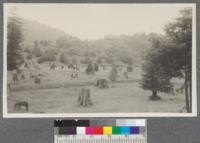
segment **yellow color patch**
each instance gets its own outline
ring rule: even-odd
[[[103,127],[103,134],[107,135],[111,135],[112,133],[112,127]]]

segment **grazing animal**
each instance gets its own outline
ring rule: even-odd
[[[75,66],[72,68],[73,70],[71,74],[71,78],[78,78],[78,70],[79,70],[77,66]]]
[[[69,64],[68,67],[68,69],[73,69],[74,68],[73,64]]]
[[[97,85],[96,83],[97,87],[99,87],[101,89],[109,88],[108,83],[109,82],[105,79],[98,79],[97,81]]]
[[[29,110],[28,103],[27,101],[21,101],[16,103],[15,102],[14,109],[17,110],[21,110],[22,108],[23,106],[27,112]]]
[[[82,88],[81,89],[81,90],[79,94],[78,101],[79,105],[84,106],[92,105],[92,103],[90,95],[90,89]]]
[[[71,64],[69,66],[68,64],[68,69],[72,69],[78,71],[79,69],[77,65],[75,64],[76,65]]]
[[[71,75],[72,80],[74,78],[78,78],[78,73],[77,72],[73,72]]]

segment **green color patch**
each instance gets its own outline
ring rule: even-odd
[[[119,127],[114,126],[113,128],[112,126],[112,134],[121,134],[121,128]]]

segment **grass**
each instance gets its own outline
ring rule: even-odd
[[[175,113],[186,112],[184,108],[185,102],[183,94],[179,94],[175,95],[168,93],[158,93],[162,100],[156,101],[150,101],[149,97],[152,91],[144,90],[140,87],[139,81],[141,78],[141,73],[140,69],[134,69],[133,73],[129,74],[130,79],[123,78],[123,71],[119,72],[118,82],[109,84],[110,87],[107,89],[98,89],[94,84],[98,78],[107,78],[109,74],[109,68],[105,71],[101,71],[94,75],[85,75],[83,68],[80,72],[78,79],[70,79],[70,72],[63,71],[59,70],[51,71],[46,67],[42,67],[42,69],[35,71],[34,74],[42,73],[46,76],[42,77],[42,85],[34,85],[33,79],[29,78],[24,81],[20,81],[18,85],[11,84],[12,88],[12,95],[8,97],[8,113],[26,112],[22,110],[17,111],[13,108],[15,103],[19,101],[27,101],[29,104],[29,113],[94,113],[98,113],[111,112],[115,113],[120,112],[126,113],[151,112],[173,112]],[[91,98],[93,105],[85,107],[78,105],[78,94],[80,90],[83,86],[91,90]],[[29,74],[31,73],[26,73],[26,78]],[[84,84],[86,83],[93,83],[91,84]],[[67,85],[69,86],[62,86]]]
[[[8,97],[8,112],[12,113],[16,112],[13,107],[16,102],[20,100],[21,101],[27,101],[29,104],[29,112],[32,113],[44,112],[45,113],[87,113],[98,112],[96,113],[105,112],[164,112],[179,112],[184,106],[184,100],[183,95],[179,95],[175,96],[169,94],[159,93],[162,99],[158,101],[152,101],[148,100],[151,93],[150,91],[145,91],[137,87],[140,86],[136,83],[122,83],[117,84],[112,84],[109,89],[99,89],[93,86],[87,87],[91,89],[91,97],[93,105],[86,107],[79,106],[77,101],[78,99],[78,93],[80,88],[73,87],[69,88],[63,88],[36,90],[29,90],[17,92],[13,92],[13,95]]]

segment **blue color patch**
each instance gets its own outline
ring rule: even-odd
[[[122,126],[124,127],[121,127],[121,134],[130,134],[130,127],[126,126]]]

